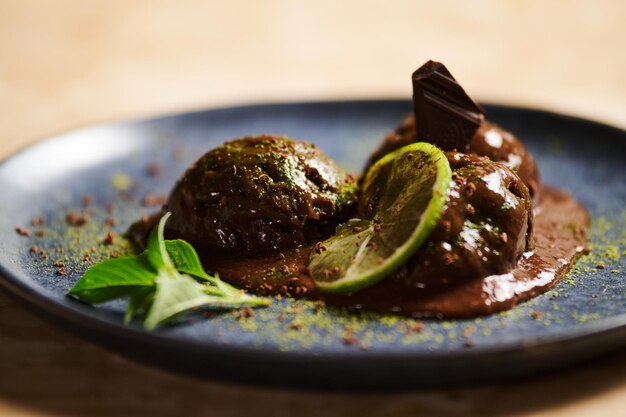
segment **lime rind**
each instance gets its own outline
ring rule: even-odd
[[[379,282],[399,269],[425,242],[438,222],[445,205],[451,178],[451,167],[442,151],[429,143],[413,143],[384,156],[369,169],[364,179],[360,207],[366,207],[372,202],[372,213],[361,213],[364,219],[353,219],[338,227],[335,235],[317,245],[309,260],[308,270],[318,287],[324,292],[345,294],[355,292]]]

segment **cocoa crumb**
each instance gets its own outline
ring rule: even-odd
[[[359,340],[354,334],[352,330],[348,328],[345,328],[342,336],[342,340],[344,344],[349,345],[358,345],[360,341]]]
[[[161,166],[158,162],[154,161],[147,166],[146,171],[149,176],[154,178],[158,177],[161,173]]]
[[[65,269],[66,268],[60,267],[62,268],[57,269],[55,273],[57,275],[67,275],[67,273]]]
[[[30,247],[29,252],[32,253],[36,253],[40,251],[38,250],[40,250],[38,246],[34,245]]]
[[[288,326],[289,329],[292,330],[299,330],[302,328],[302,324],[294,320]]]
[[[38,237],[44,237],[45,235],[45,231],[40,229],[36,231],[35,234]]]
[[[243,308],[236,312],[236,319],[239,320],[244,319],[253,318],[255,314],[253,310],[249,307],[243,307]]]
[[[409,327],[410,331],[418,333],[421,333],[425,328],[425,324],[422,322],[414,322],[416,323],[412,323]]]
[[[535,320],[540,320],[542,317],[542,313],[536,310],[533,310],[531,313],[531,317]]]
[[[113,231],[108,231],[103,241],[103,243],[107,245],[111,245],[114,244],[116,237],[116,233]]]
[[[605,265],[601,263],[600,263],[596,265],[596,269],[600,269],[599,270],[605,269]]]
[[[31,221],[31,225],[34,226],[38,226],[43,225],[44,221],[44,218],[41,216],[36,216],[38,217],[34,217]]]
[[[63,267],[64,267],[64,263],[60,261],[56,261],[53,265],[53,266],[58,268]]]
[[[469,326],[465,326],[462,331],[462,337],[467,338],[471,337],[475,330],[473,327]]]
[[[117,221],[115,218],[111,217],[106,217],[104,221],[104,224],[108,226],[113,226],[117,225]]]
[[[29,229],[22,227],[16,227],[15,229],[16,233],[22,236],[28,237],[31,235],[31,231]]]
[[[80,215],[75,212],[71,211],[73,212],[68,213],[66,217],[66,222],[72,226],[80,226],[84,225],[87,221],[87,219],[84,215]]]
[[[90,207],[94,202],[94,197],[91,195],[85,195],[83,198],[82,202],[84,207]]]
[[[313,308],[316,313],[320,311],[325,308],[326,305],[324,301],[316,301],[314,304]]]
[[[83,258],[83,262],[88,262],[92,260],[92,258],[90,254],[88,252]]]
[[[304,286],[298,286],[294,288],[293,291],[296,295],[302,295],[308,292],[308,288]]]
[[[363,229],[363,228],[359,226],[355,226],[354,228],[353,226],[352,232],[354,233],[358,233],[362,231]]]
[[[316,253],[320,254],[322,251],[326,251],[327,248],[320,242],[317,242],[315,246],[315,249]]]

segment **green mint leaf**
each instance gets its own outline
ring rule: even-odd
[[[136,314],[146,313],[149,309],[154,297],[156,291],[156,287],[138,287],[130,295],[124,320],[125,324],[128,324]]]
[[[109,259],[91,267],[75,285],[70,289],[69,294],[89,303],[99,303],[128,295],[138,288],[145,287],[154,287],[157,274],[156,270],[152,267],[146,255],[142,255]]]
[[[182,275],[177,272],[173,274],[163,270],[157,276],[156,280],[157,284],[157,288],[152,305],[144,321],[144,327],[149,330],[156,328],[162,322],[176,315],[192,308],[210,304],[223,304],[225,300],[221,297],[205,294],[203,285],[186,275]]]
[[[162,269],[166,269],[170,271],[174,271],[175,267],[167,251],[164,238],[164,228],[167,221],[172,214],[168,211],[160,220],[158,224],[157,229],[152,232],[149,238],[147,250],[148,257],[153,267],[158,270]]]
[[[177,270],[180,272],[185,273],[200,278],[211,281],[211,277],[205,272],[197,253],[193,247],[186,241],[178,239],[179,240],[166,240],[165,243],[166,249]]]

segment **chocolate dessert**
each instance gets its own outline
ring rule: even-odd
[[[508,309],[555,286],[587,246],[586,231],[591,221],[586,210],[566,192],[542,185],[533,157],[518,138],[486,119],[483,109],[471,99],[442,64],[430,61],[413,74],[415,113],[384,139],[380,148],[371,156],[359,184],[312,145],[283,138],[268,136],[242,138],[228,143],[202,156],[185,174],[173,190],[163,210],[173,213],[165,234],[187,240],[198,249],[207,270],[215,272],[235,286],[257,294],[305,297],[352,309],[421,317],[473,317]],[[327,291],[315,277],[311,261],[333,251],[333,240],[343,233],[377,232],[389,225],[372,214],[379,198],[390,193],[403,194],[395,188],[368,189],[367,177],[393,156],[413,157],[407,146],[415,142],[427,142],[436,146],[449,171],[445,195],[430,190],[433,199],[444,199],[431,229],[421,231],[428,237],[406,255],[401,265],[391,264],[373,280],[355,291]],[[143,237],[152,224],[144,222],[133,226],[134,237]],[[347,273],[338,266],[325,272],[330,277]],[[355,257],[374,244],[366,240]]]

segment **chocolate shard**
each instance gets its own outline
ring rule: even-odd
[[[484,119],[484,111],[476,102],[469,97],[443,64],[433,61],[429,61],[412,74],[414,108],[416,123],[417,141],[429,142],[445,150],[467,151],[474,134]]]

